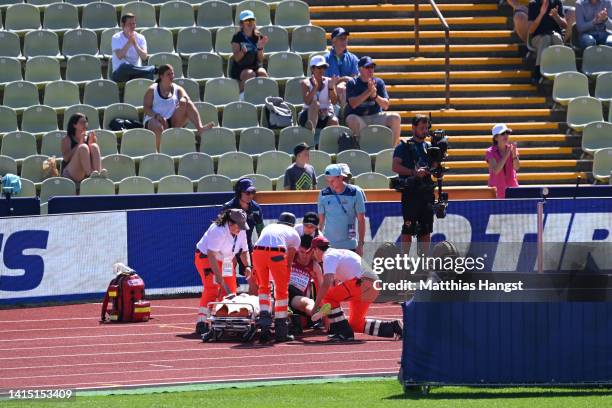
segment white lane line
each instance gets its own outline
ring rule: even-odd
[[[106,329],[110,327],[109,325],[101,324],[96,324],[98,325],[75,327],[63,327],[41,328],[18,329],[2,330],[3,333],[7,333],[11,332],[16,333],[23,332],[44,331],[67,330],[81,330],[102,329]],[[179,325],[193,324],[193,322],[172,322],[168,323],[150,323],[146,325],[138,327],[162,327],[172,325],[181,324]],[[135,326],[119,325],[113,325],[112,327],[116,328],[127,329],[133,329]],[[195,315],[193,315],[195,321]]]
[[[149,364],[149,366],[158,367],[167,368],[171,368],[174,366],[167,365],[153,364]]]
[[[36,319],[30,319],[8,320],[0,320],[0,324],[7,323],[18,323],[39,322],[60,321],[67,322],[65,321],[80,320],[85,320],[94,321],[95,319],[91,317],[70,317],[66,318],[58,318]],[[153,318],[167,317],[182,316],[191,316],[191,313],[176,313],[174,314],[152,314]],[[197,315],[197,308],[189,308],[194,310]],[[158,308],[153,306],[152,309]]]
[[[45,337],[35,338],[4,339],[0,339],[0,342],[23,342],[30,341],[53,340],[81,339],[90,338],[95,338],[118,337],[141,336],[168,335],[188,335],[193,334],[193,331],[181,333],[171,332],[138,333],[114,334],[87,335],[71,336]]]
[[[73,345],[58,345],[48,346],[26,347],[22,347],[8,348],[0,349],[0,352],[5,351],[30,351],[47,349],[51,349],[68,348],[72,349],[80,347],[111,347],[128,345],[129,346],[140,346],[148,344],[173,343],[196,342],[201,342],[201,339],[181,339],[179,340],[175,340],[134,342],[110,343],[77,344]]]

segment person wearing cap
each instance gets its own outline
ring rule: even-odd
[[[388,338],[402,338],[402,327],[399,321],[387,321],[376,319],[366,318],[369,307],[378,297],[378,291],[373,283],[379,278],[362,261],[361,256],[348,250],[330,248],[330,243],[323,235],[312,239],[313,259],[323,265],[323,282],[317,292],[312,320],[317,320],[323,315],[327,315],[329,326],[330,341],[340,342],[354,340],[354,332]],[[344,301],[349,303],[349,319],[347,320],[341,306]]]
[[[247,222],[247,217],[245,211],[238,209],[227,209],[222,211],[197,243],[194,260],[196,268],[201,277],[204,289],[201,296],[196,327],[196,332],[201,335],[208,331],[207,319],[210,313],[207,306],[209,302],[221,301],[224,296],[236,294],[237,289],[235,273],[230,262],[224,262],[239,253],[246,270],[246,275],[249,279],[252,272],[246,237],[246,232],[249,228]]]
[[[290,269],[297,251],[300,245],[300,237],[294,228],[296,218],[294,214],[287,212],[282,212],[278,218],[278,222],[265,227],[261,232],[253,250],[253,260],[256,271],[259,286],[258,291],[260,310],[258,325],[261,329],[260,340],[265,343],[270,337],[270,330],[272,322],[270,291],[270,274],[272,275],[275,285],[274,320],[275,341],[280,342],[289,341],[293,339],[288,333],[288,289],[290,274]]]
[[[252,179],[248,178],[240,178],[237,182],[234,188],[235,195],[233,199],[227,202],[223,205],[223,209],[235,208],[236,209],[242,209],[247,214],[247,223],[249,227],[246,233],[247,238],[248,250],[251,254],[253,249],[252,235],[255,230],[259,235],[264,227],[262,209],[254,199],[256,192],[256,188]],[[257,294],[257,275],[254,271],[253,279],[249,280],[249,293],[253,295]],[[237,257],[238,264],[240,273],[244,275],[245,271],[245,266],[241,261],[241,257]]]
[[[425,140],[429,133],[429,118],[425,115],[418,114],[412,118],[412,137],[405,142],[400,143],[395,149],[393,154],[392,171],[397,173],[407,187],[401,190],[401,202],[403,221],[400,240],[403,246],[403,250],[408,253],[410,244],[412,240],[412,236],[416,235],[418,240],[424,247],[420,249],[419,253],[427,253],[431,234],[433,230],[434,215],[432,205],[435,199],[433,182],[429,169],[429,159],[426,151],[431,145]]]
[[[317,213],[312,211],[305,213],[301,224],[296,224],[295,228],[299,235],[302,237],[307,235],[313,237],[320,235],[319,227],[319,217]]]
[[[505,192],[507,187],[517,187],[518,183],[516,171],[520,168],[520,164],[518,152],[516,144],[509,142],[509,137],[512,131],[507,125],[503,124],[496,124],[492,129],[492,146],[487,149],[485,155],[485,159],[488,165],[489,173],[489,178],[488,185],[491,187],[496,187],[496,194],[497,198],[505,198]]]
[[[328,66],[324,75],[331,78],[337,77],[337,91],[339,103],[343,108],[346,104],[346,83],[355,77],[359,74],[358,65],[358,58],[352,53],[348,51],[348,40],[349,32],[340,26],[332,30],[331,37],[332,46],[329,51],[324,55]]]
[[[318,199],[318,211],[321,229],[333,247],[353,250],[362,256],[365,236],[365,195],[359,187],[345,183],[344,179],[346,175],[339,164],[331,164],[325,168],[325,174],[328,187],[321,190]]]
[[[365,56],[358,61],[359,72],[359,76],[351,80],[347,84],[347,96],[348,102],[346,112],[346,124],[358,138],[362,129],[369,125],[381,125],[389,127],[393,134],[393,142],[395,146],[399,143],[401,128],[401,118],[397,112],[385,112],[390,106],[389,99],[384,81],[374,75],[375,64],[371,57]]]
[[[312,147],[303,142],[295,146],[294,153],[296,159],[294,163],[286,169],[284,177],[284,190],[312,190],[316,188],[316,174],[313,166],[309,164],[310,156],[309,151]]]
[[[267,77],[267,71],[263,68],[264,54],[264,48],[268,41],[268,37],[261,34],[256,28],[256,23],[255,14],[250,10],[244,10],[239,14],[240,30],[232,38],[231,42],[232,50],[232,55],[230,59],[230,77],[238,81],[242,93],[244,89],[244,83],[249,79],[256,77]]]
[[[562,45],[563,41],[562,30],[568,27],[565,19],[563,5],[561,0],[532,0],[528,6],[528,33],[531,37],[531,43],[536,49],[536,60],[534,70],[532,74],[532,80],[535,84],[540,80],[541,76],[540,67],[541,57],[544,49],[552,45]]]
[[[324,76],[324,72],[328,65],[323,55],[315,55],[310,58],[311,77],[304,79],[301,83],[302,93],[304,102],[302,110],[299,115],[298,120],[299,125],[313,131],[327,126],[338,125],[339,123],[334,111],[334,106],[338,101],[336,87],[338,77],[331,78]]]

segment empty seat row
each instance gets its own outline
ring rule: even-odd
[[[587,124],[595,122],[604,122],[603,109],[603,104],[599,99],[588,96],[582,96],[573,99],[568,103],[567,116],[566,120],[569,127],[576,131],[582,131]],[[610,108],[608,112],[608,121],[612,122],[612,108]]]
[[[586,96],[590,96],[589,89],[589,81],[586,75],[579,72],[564,72],[555,76],[554,80],[552,97],[554,101],[562,105],[566,105],[572,100],[577,97]],[[603,102],[608,102],[612,101],[612,72],[608,72],[597,75],[593,96]]]
[[[542,75],[549,79],[553,79],[557,75],[564,72],[573,72],[577,71],[575,51],[569,47],[561,45],[555,45],[546,48],[543,52],[540,67]],[[612,47],[604,45],[599,45],[586,48],[583,54],[581,71],[589,77],[595,77],[601,73],[606,72],[612,72]]]

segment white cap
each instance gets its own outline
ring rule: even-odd
[[[339,168],[340,167],[342,174],[343,177],[352,177],[351,170],[350,172],[350,167],[345,163],[338,163]]]
[[[312,67],[314,66],[319,67],[324,66],[328,67],[328,65],[324,56],[322,55],[315,55],[311,57],[309,66]]]
[[[493,126],[492,131],[492,136],[495,136],[503,133],[507,131],[512,132],[512,128],[511,130],[506,124],[501,123]]]

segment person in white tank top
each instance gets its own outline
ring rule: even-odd
[[[310,60],[310,65],[312,76],[303,80],[301,83],[302,93],[304,101],[303,109],[300,113],[298,120],[299,125],[307,128],[313,131],[318,128],[339,124],[338,118],[335,116],[334,107],[338,100],[336,88],[338,77],[331,78],[325,77],[324,73],[328,65],[324,57],[320,55],[315,55]]]
[[[159,66],[158,71],[159,79],[149,87],[145,94],[143,103],[144,111],[144,127],[155,132],[157,149],[159,152],[162,132],[169,128],[183,128],[189,120],[196,127],[197,133],[196,137],[200,138],[200,133],[213,127],[215,123],[211,122],[206,124],[202,124],[201,118],[197,109],[194,104],[190,99],[185,89],[177,84],[173,83],[174,75],[174,71],[171,65],[166,64]]]

